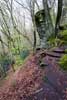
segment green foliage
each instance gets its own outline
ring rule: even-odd
[[[67,49],[65,49],[65,53],[67,53]]]
[[[15,62],[16,60],[15,64],[15,68],[16,70],[18,66],[22,65],[23,61],[20,56],[21,55],[15,55]]]
[[[23,50],[20,52],[20,55],[21,59],[25,60],[24,59],[29,55],[29,50],[27,49]]]
[[[60,39],[52,37],[51,36],[48,40],[48,44],[52,47],[54,47],[59,46],[62,42]]]
[[[10,65],[12,61],[8,55],[9,54],[4,54],[6,55],[0,55],[0,76],[2,77],[6,76],[7,69],[8,71],[9,69],[9,65]]]
[[[4,55],[1,55],[0,58],[0,74],[2,77],[3,73],[4,73],[8,72],[6,71],[9,70],[9,65],[12,64],[12,61],[15,61],[15,65],[14,66],[15,70],[21,66],[19,65],[22,65],[24,63],[25,59],[29,54],[29,50],[25,48],[26,49],[21,50],[20,54],[17,55],[16,53],[13,57],[13,54],[12,57],[10,53],[9,55],[8,53]]]
[[[3,70],[4,68],[6,72],[9,68],[9,66],[12,62],[12,58],[10,58],[8,54],[6,54],[1,56],[0,57],[0,61],[1,65],[3,68]]]
[[[2,78],[4,74],[4,71],[2,65],[0,63],[0,78]]]
[[[62,37],[62,41],[63,39],[64,43],[67,43],[67,30],[65,30],[59,33]]]
[[[61,38],[56,38],[52,36],[53,37],[49,37],[48,42],[48,44],[52,47],[60,46],[62,44],[67,44],[67,30],[63,30],[65,31],[61,31],[59,34],[60,37],[61,35]]]
[[[29,54],[29,50],[27,48],[23,48],[25,49],[21,50],[19,55],[15,55],[14,58],[15,56],[15,62],[16,60],[15,65],[15,69],[16,69],[20,67],[22,67],[20,66],[24,63],[26,58]]]
[[[60,59],[59,63],[61,67],[63,70],[67,70],[67,55],[65,55],[67,54],[63,55]]]
[[[13,48],[11,48],[11,51],[14,55],[19,54],[19,48],[17,47]]]

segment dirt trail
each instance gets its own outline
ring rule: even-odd
[[[39,53],[34,56],[31,56],[24,65],[24,67],[19,70],[11,77],[10,82],[6,82],[9,83],[10,83],[10,85],[6,87],[6,92],[4,91],[0,91],[0,100],[67,100],[67,73],[65,73],[61,70],[58,68],[60,68],[57,62],[60,59],[53,56],[47,55],[45,56],[47,57],[43,57],[42,61],[46,63],[47,63],[48,66],[44,66],[46,67],[44,69],[40,68],[39,64],[38,63],[39,55],[40,57]],[[57,53],[57,55],[60,55],[61,57],[61,53]],[[53,51],[53,55],[54,55],[54,53]],[[56,56],[56,52],[55,54]]]

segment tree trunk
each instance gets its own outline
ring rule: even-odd
[[[63,0],[58,0],[58,7],[56,20],[55,29],[55,38],[57,36],[59,28],[61,16],[62,14],[62,12]]]
[[[47,22],[46,27],[47,25],[47,29],[49,29],[49,32],[53,32],[54,30],[54,29],[51,17],[50,12],[50,11],[47,0],[43,0],[43,5],[45,13],[45,22]]]

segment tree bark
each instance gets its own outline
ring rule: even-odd
[[[56,20],[55,29],[55,38],[58,34],[58,33],[60,22],[61,17],[62,13],[63,0],[58,0],[58,7]]]

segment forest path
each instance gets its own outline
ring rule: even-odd
[[[15,77],[16,79],[17,77],[17,75],[20,71],[22,67],[22,66],[18,68],[19,69],[14,72],[12,68],[7,72],[7,75],[4,79],[0,80],[1,81],[0,84],[0,92],[5,91],[9,88],[7,87],[10,87],[11,84]],[[31,56],[27,57],[26,61],[30,58],[30,57]]]
[[[45,62],[48,66],[47,65],[45,69],[46,75],[44,78],[45,80],[45,84],[44,82],[42,87],[44,89],[40,92],[36,94],[35,95],[37,99],[35,100],[45,100],[43,99],[48,100],[67,100],[67,95],[66,97],[67,93],[67,73],[63,72],[60,68],[58,63],[59,59],[63,54],[67,54],[65,51],[65,48],[61,47],[62,48],[56,48],[56,49],[49,52],[50,51],[45,51],[47,55],[45,55],[47,56],[43,58],[43,62]]]
[[[22,68],[13,75],[13,79],[11,79],[11,84],[6,89],[6,94],[5,91],[0,91],[0,100],[67,100],[67,73],[63,72],[60,68],[58,64],[58,62],[59,58],[57,56],[56,58],[56,54],[60,56],[59,57],[63,54],[61,53],[55,52],[55,56],[54,55],[54,51],[51,51],[50,54],[46,55],[46,57],[44,57],[43,56],[42,61],[47,64],[44,69],[40,68],[39,63],[38,65],[38,60],[40,56],[39,53],[41,54],[41,51],[38,51],[40,52],[35,55],[30,57],[25,64],[23,68]],[[61,50],[60,48],[59,52],[63,50],[63,49]],[[58,51],[57,49],[56,51]],[[45,51],[44,52],[45,54]],[[64,52],[63,53],[64,55]],[[54,56],[51,56],[52,55]]]

